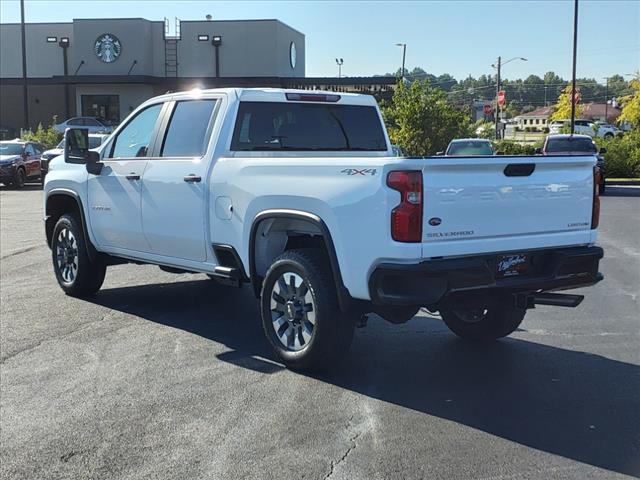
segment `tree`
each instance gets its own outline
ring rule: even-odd
[[[554,107],[553,112],[550,117],[550,121],[567,119],[571,118],[571,113],[572,107],[571,102],[572,90],[572,86],[568,85],[560,96],[557,103]],[[575,108],[575,114],[576,118],[580,117],[583,111],[583,106],[578,103]]]
[[[628,122],[637,129],[640,128],[640,76],[629,82],[630,86],[634,93],[620,100],[624,102],[622,112],[618,119],[619,122]]]
[[[57,123],[57,116],[54,116],[49,126],[45,128],[41,123],[39,123],[35,132],[32,132],[31,130],[23,132],[22,137],[23,140],[34,141],[42,144],[48,148],[48,149],[53,148],[59,143],[62,138],[63,134],[59,132],[54,128]]]
[[[469,118],[466,112],[456,109],[447,99],[446,93],[440,89],[432,87],[425,81],[415,81],[410,84],[399,82],[396,87],[391,103],[382,110],[392,143],[399,145],[411,156],[421,156],[432,155],[439,151],[445,150],[448,144],[453,138],[469,135]]]

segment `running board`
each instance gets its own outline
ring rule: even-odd
[[[236,268],[221,266],[216,266],[213,273],[209,275],[213,278],[220,283],[230,286],[239,287],[241,283],[241,274]]]
[[[547,305],[565,307],[577,307],[584,299],[583,295],[562,294],[556,293],[540,293],[532,295],[533,303],[537,305]]]

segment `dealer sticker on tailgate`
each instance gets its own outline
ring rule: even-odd
[[[506,277],[522,275],[526,273],[529,267],[529,256],[525,253],[502,255],[497,257],[497,268],[496,277]]]

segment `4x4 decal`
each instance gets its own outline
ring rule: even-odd
[[[346,168],[348,169],[344,169],[339,173],[342,173],[348,175],[360,175],[367,176],[365,175],[375,176],[377,173],[377,169],[373,168],[355,169],[357,168]]]

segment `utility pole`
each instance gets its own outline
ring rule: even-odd
[[[26,46],[25,21],[24,4],[24,0],[20,0],[21,16],[21,36],[22,58],[23,87],[23,99],[24,121],[24,129],[28,130],[30,127],[28,105],[28,96],[27,73]]]
[[[545,107],[548,106],[547,103],[547,88],[548,88],[545,84],[544,89],[544,105]]]
[[[497,70],[496,89],[496,97],[495,95],[496,100],[494,113],[495,127],[495,138],[500,139],[498,109],[499,111],[498,98],[500,89],[501,73],[501,56],[499,56],[497,62],[496,66]]]
[[[494,118],[495,116],[495,138],[500,139],[499,120],[498,114],[499,108],[498,101],[499,97],[501,82],[501,67],[511,62],[516,60],[527,61],[527,59],[523,57],[514,57],[510,59],[503,62],[501,56],[499,56],[496,64],[490,65],[497,70],[496,84],[495,107]]]
[[[570,133],[573,135],[575,131],[575,120],[576,98],[576,69],[577,47],[577,39],[578,17],[578,0],[574,0],[574,19],[573,52],[573,59],[572,82],[571,105],[571,129]]]

